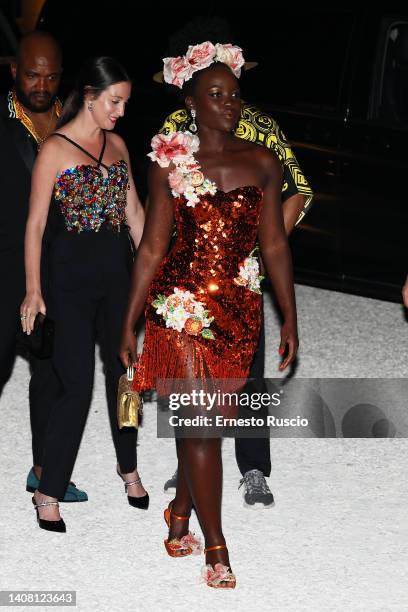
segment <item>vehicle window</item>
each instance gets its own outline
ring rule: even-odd
[[[270,20],[263,24],[259,22],[259,34],[256,38],[256,58],[260,63],[256,70],[252,71],[250,89],[257,92],[264,92],[257,102],[315,110],[339,110],[341,89],[354,20],[353,13],[337,11],[326,12],[322,11],[282,11],[273,9]]]
[[[408,124],[408,22],[394,22],[389,28],[387,34],[383,66],[381,88],[380,103],[378,115],[381,120],[389,123]]]

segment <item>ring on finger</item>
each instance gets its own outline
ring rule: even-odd
[[[20,318],[22,320],[24,320],[28,317],[26,315],[22,314],[21,313]]]

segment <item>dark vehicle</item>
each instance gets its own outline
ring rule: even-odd
[[[408,176],[408,10],[379,12],[371,6],[368,10],[317,10],[274,11],[276,21],[289,27],[272,29],[269,39],[259,45],[259,57],[281,55],[281,61],[273,65],[273,81],[268,96],[272,103],[267,104],[264,94],[256,101],[274,116],[292,142],[298,159],[315,192],[313,207],[291,239],[297,280],[305,283],[384,299],[401,301],[401,285],[408,270],[407,244],[408,211],[405,181]],[[253,76],[252,90],[261,91],[260,84],[265,82],[267,67],[260,66],[258,74]]]
[[[244,16],[234,3],[209,1],[199,9],[190,3],[179,1],[173,12],[166,4],[145,5],[142,17],[136,3],[119,1],[112,12],[110,2],[72,3],[61,20],[61,3],[49,0],[43,6],[37,25],[54,33],[63,45],[65,75],[62,92],[68,90],[79,64],[89,55],[112,54],[127,66],[134,82],[129,110],[118,127],[129,145],[139,191],[146,195],[145,177],[150,138],[159,128],[165,116],[181,104],[165,94],[164,88],[152,82],[152,74],[158,70],[171,32],[198,15],[220,15],[229,21],[249,60],[259,61],[258,67],[248,72],[243,79],[244,97],[272,115],[292,143],[296,156],[315,193],[313,206],[291,238],[297,282],[400,302],[400,288],[408,269],[405,237],[408,227],[405,181],[408,175],[408,9],[389,8],[386,12],[373,7],[348,9],[283,8],[276,5],[264,11],[252,11]]]

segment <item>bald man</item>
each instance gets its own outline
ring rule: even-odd
[[[60,49],[56,41],[49,33],[38,31],[29,34],[22,38],[16,60],[10,65],[14,86],[5,98],[0,98],[0,270],[0,278],[2,282],[2,297],[0,301],[0,395],[12,372],[17,346],[17,335],[20,328],[19,309],[25,294],[24,238],[30,192],[31,174],[36,155],[43,142],[55,129],[62,108],[57,96],[62,70],[62,61]],[[33,466],[28,473],[26,489],[31,492],[37,488],[41,474],[43,442],[51,407],[59,390],[58,381],[52,369],[50,359],[36,359],[32,357],[30,361],[32,372],[29,395],[32,436]],[[71,482],[62,501],[86,501],[88,496]],[[42,280],[46,292],[46,266],[47,238],[45,237],[42,271]],[[16,410],[23,397],[16,397]]]

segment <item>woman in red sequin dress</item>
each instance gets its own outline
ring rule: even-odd
[[[165,59],[164,80],[181,88],[187,107],[196,119],[197,135],[188,132],[157,136],[153,139],[149,180],[150,203],[144,232],[134,266],[128,310],[125,319],[121,348],[121,359],[125,364],[130,354],[136,358],[135,325],[145,307],[146,328],[143,352],[137,366],[135,387],[140,390],[155,388],[157,379],[171,380],[170,388],[176,392],[178,381],[209,381],[216,379],[245,379],[248,375],[260,331],[261,300],[258,262],[253,253],[257,241],[284,317],[279,352],[286,355],[279,369],[283,369],[294,360],[297,349],[296,313],[290,253],[284,229],[280,199],[282,175],[280,162],[271,151],[236,138],[232,132],[240,114],[239,74],[243,61],[240,49],[229,45],[213,45],[207,42],[190,48],[185,56]],[[184,556],[199,549],[199,541],[188,531],[188,518],[194,505],[205,537],[206,565],[202,574],[209,586],[228,588],[235,586],[221,525],[222,462],[220,438],[202,437],[177,439],[178,465],[177,494],[164,514],[170,530],[165,549],[173,556]],[[174,222],[177,230],[177,241],[167,255]]]

